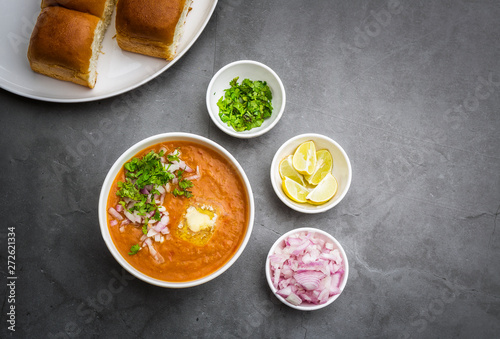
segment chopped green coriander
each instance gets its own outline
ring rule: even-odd
[[[192,192],[187,190],[187,188],[189,188],[193,186],[192,182],[188,180],[183,180],[179,182],[179,186],[180,190],[176,188],[172,191],[172,194],[177,197],[180,196],[184,196],[187,198],[189,198],[193,196]]]
[[[158,187],[163,186],[171,181],[177,176],[181,193],[176,195],[173,191],[174,196],[181,195],[188,197],[192,197],[192,193],[186,190],[194,185],[190,181],[182,179],[183,170],[178,170],[176,174],[172,173],[167,170],[170,166],[170,162],[179,161],[178,153],[165,156],[169,162],[166,166],[162,163],[163,150],[158,153],[151,151],[141,158],[134,158],[124,165],[125,171],[125,181],[120,181],[117,183],[118,187],[116,194],[122,198],[119,203],[123,206],[126,211],[130,213],[135,213],[140,216],[146,216],[142,231],[146,234],[149,220],[153,219],[158,221],[162,218],[156,202],[155,195],[160,195]],[[127,203],[130,201],[134,202],[131,204]]]
[[[167,159],[172,162],[173,161],[179,161],[179,160],[178,156],[174,154],[175,155],[167,155]]]
[[[180,181],[182,178],[182,176],[184,172],[184,170],[181,170],[181,169],[177,171],[177,177]]]
[[[193,187],[193,183],[189,180],[186,180],[184,179],[179,182],[179,187],[183,190],[187,190],[185,189],[189,188]]]
[[[140,249],[140,245],[138,244],[134,244],[136,245],[131,246],[130,251],[128,254],[130,255],[134,255],[137,254]]]
[[[219,116],[221,120],[236,131],[241,131],[250,130],[253,128],[261,126],[265,119],[271,117],[273,108],[271,103],[272,99],[272,94],[270,89],[265,81],[244,79],[240,85],[237,82],[240,77],[236,77],[230,83],[230,88],[225,90],[225,95],[218,100],[217,104],[219,108]]]

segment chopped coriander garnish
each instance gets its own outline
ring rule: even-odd
[[[193,187],[193,183],[189,180],[184,180],[186,179],[179,181],[179,187],[183,190],[187,190],[185,189],[189,188]]]
[[[170,164],[167,164],[167,169],[161,161],[161,158],[164,154],[163,150],[158,153],[151,151],[140,159],[135,157],[124,165],[125,171],[125,181],[118,181],[118,191],[115,193],[123,199],[119,202],[127,212],[136,214],[142,216],[146,216],[142,230],[144,234],[147,234],[147,228],[149,220],[153,219],[157,221],[161,220],[161,215],[156,204],[155,195],[161,195],[157,188],[168,183],[177,176],[179,181],[180,195],[191,198],[192,194],[186,189],[193,186],[191,182],[181,178],[184,171],[178,170],[175,175],[167,170]],[[178,152],[165,156],[169,162],[175,161],[179,161]],[[133,202],[130,206],[125,202],[126,198]],[[174,189],[173,195],[177,196]]]
[[[167,155],[167,158],[170,162],[175,161],[179,161],[179,160],[178,156],[174,154],[175,155]]]
[[[180,190],[177,189],[177,188],[172,191],[173,195],[177,197],[178,196],[182,195],[188,198],[192,197],[192,192],[187,190],[189,188],[193,187],[193,183],[190,180],[182,179],[182,175],[184,172],[183,170],[179,170],[177,174],[178,180],[179,178],[179,183],[178,183]]]
[[[140,249],[140,245],[138,244],[134,244],[136,245],[131,246],[130,251],[128,254],[130,255],[134,255],[137,254]]]
[[[177,177],[180,181],[182,178],[182,176],[184,172],[184,170],[178,170],[177,175]]]
[[[238,131],[251,130],[252,128],[261,126],[264,120],[270,117],[273,109],[271,101],[273,96],[270,89],[265,81],[252,81],[248,79],[244,79],[240,85],[236,84],[239,77],[235,77],[230,83],[230,88],[225,90],[225,95],[219,99],[217,104],[220,110],[219,115],[220,119],[229,126],[233,127],[234,130]]]
[[[193,196],[191,191],[188,191],[187,188],[193,187],[193,183],[191,181],[187,180],[182,180],[179,182],[179,186],[180,190],[176,188],[172,191],[172,194],[177,197],[178,196],[184,196],[188,198],[192,197]]]
[[[129,213],[136,213],[141,216],[146,216],[144,225],[143,232],[147,234],[147,227],[149,219],[160,220],[161,216],[156,203],[154,196],[160,194],[157,188],[166,184],[177,176],[169,172],[161,162],[161,158],[164,154],[163,150],[158,153],[151,151],[141,158],[134,158],[125,164],[125,181],[118,181],[118,190],[115,194],[123,199],[119,202]],[[167,155],[168,162],[179,161],[178,153]],[[125,203],[124,198],[130,199],[133,203],[130,207]],[[179,181],[182,181],[182,171],[178,170],[177,175]],[[181,195],[187,196],[185,193]]]

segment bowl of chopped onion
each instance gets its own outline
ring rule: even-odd
[[[227,134],[239,138],[251,138],[259,136],[269,131],[277,124],[284,112],[286,97],[284,86],[278,75],[269,67],[259,62],[250,60],[239,60],[231,63],[223,67],[214,75],[209,84],[206,95],[206,103],[209,114],[212,120],[217,127]]]
[[[270,249],[266,261],[265,268],[267,281],[271,289],[278,299],[286,305],[292,308],[305,311],[311,311],[320,309],[329,305],[338,298],[346,286],[349,270],[348,259],[342,246],[335,238],[326,232],[318,229],[306,227],[292,230],[281,236]]]

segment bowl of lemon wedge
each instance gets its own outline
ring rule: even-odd
[[[305,213],[319,213],[327,211],[337,205],[345,196],[350,186],[352,178],[352,170],[350,161],[344,149],[336,142],[330,138],[320,134],[309,133],[296,136],[285,142],[277,151],[273,159],[270,172],[272,185],[274,190],[281,201],[294,210]]]

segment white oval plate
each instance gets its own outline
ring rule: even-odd
[[[115,26],[115,13],[104,37],[101,54],[98,61],[98,76],[96,85],[93,89],[41,75],[32,71],[27,60],[27,52],[30,36],[40,10],[40,1],[1,1],[5,6],[0,14],[0,87],[6,90],[22,96],[45,101],[60,102],[82,102],[98,100],[120,94],[138,87],[151,80],[175,64],[194,43],[206,26],[217,4],[217,0],[208,0],[204,1],[193,1],[191,10],[188,14],[175,59],[170,62],[160,59],[123,51],[119,48],[114,37],[116,33]]]

